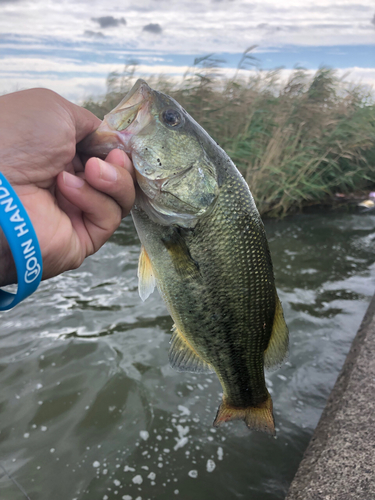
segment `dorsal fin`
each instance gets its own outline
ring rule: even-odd
[[[175,324],[173,327],[173,332],[169,354],[169,359],[171,367],[180,372],[188,371],[186,372],[205,373],[213,373],[214,371],[208,363],[201,358],[182,334],[177,328]]]
[[[138,286],[139,294],[142,301],[145,301],[148,297],[154,290],[155,286],[155,278],[150,259],[143,245],[142,244],[141,251],[139,258],[138,269],[138,279],[139,277]]]
[[[288,328],[285,321],[281,304],[277,294],[276,297],[276,305],[273,326],[271,336],[267,348],[264,353],[264,365],[266,369],[276,369],[281,365],[288,353],[288,338],[289,340]]]

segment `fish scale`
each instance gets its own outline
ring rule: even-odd
[[[263,354],[271,334],[275,304],[272,266],[262,224],[246,184],[233,167],[221,190],[215,208],[208,220],[203,218],[194,229],[185,232],[185,240],[192,258],[199,266],[200,276],[182,280],[175,268],[172,257],[165,250],[163,242],[170,229],[153,223],[140,209],[133,209],[133,216],[138,230],[143,236],[143,242],[155,270],[168,269],[158,279],[158,286],[174,320],[188,341],[215,370],[222,384],[227,401],[231,405],[237,407],[253,406],[266,400],[269,396],[265,385],[263,367]],[[220,320],[212,321],[211,314],[220,314]],[[228,202],[234,195],[236,199],[236,206]],[[268,325],[265,333],[262,327],[264,323]],[[228,260],[234,254],[235,258]]]

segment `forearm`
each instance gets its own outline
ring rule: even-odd
[[[9,246],[5,237],[1,229],[0,230],[0,287],[17,282],[17,276],[16,269],[12,255]]]

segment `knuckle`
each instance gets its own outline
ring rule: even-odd
[[[105,241],[112,236],[112,235],[118,228],[121,223],[122,219],[122,215],[121,210],[119,206],[117,206],[115,210],[112,211],[110,217],[106,220],[105,225],[103,228],[105,233],[104,237]]]
[[[122,218],[122,214],[120,208],[120,206],[117,211],[116,209],[116,215],[114,215],[113,220],[112,232],[113,232],[118,228],[121,223]]]

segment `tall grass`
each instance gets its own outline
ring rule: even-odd
[[[287,81],[281,79],[282,71],[252,71],[245,73],[242,68],[249,63],[253,66],[256,62],[248,50],[242,59],[239,69],[233,77],[227,78],[220,73],[219,61],[212,56],[201,59],[179,82],[165,79],[161,76],[147,79],[151,86],[174,97],[207,131],[227,152],[244,176],[249,185],[261,214],[281,215],[297,209],[305,204],[324,200],[338,191],[345,193],[375,185],[375,106],[371,93],[361,86],[355,86],[338,78],[337,73],[333,69],[321,68],[312,76],[305,70],[296,68]],[[86,101],[83,105],[101,118],[114,107],[133,84],[136,67],[126,67],[122,74],[111,74],[108,79],[106,95],[102,99]]]

